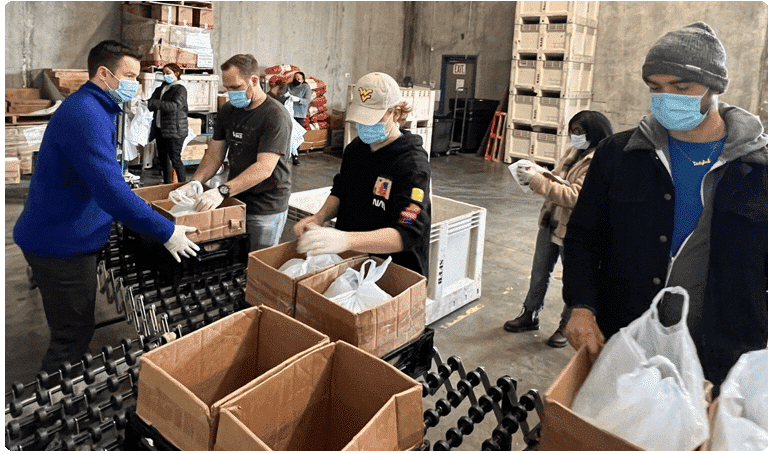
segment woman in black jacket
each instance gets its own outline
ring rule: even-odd
[[[188,132],[188,113],[187,92],[184,82],[180,80],[182,71],[179,66],[173,63],[169,63],[163,67],[164,81],[162,85],[155,90],[148,102],[148,109],[155,112],[153,124],[156,140],[158,154],[161,164],[164,183],[172,183],[172,168],[176,171],[178,182],[186,182],[185,167],[181,158],[182,147]]]

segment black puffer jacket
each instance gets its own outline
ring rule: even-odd
[[[178,81],[170,86],[161,97],[161,92],[164,87],[169,85],[165,83],[156,89],[148,101],[148,109],[155,112],[153,126],[156,130],[155,134],[167,138],[181,138],[187,136],[188,128],[188,122],[187,118],[188,114],[187,91],[184,85]],[[157,127],[157,116],[160,115],[160,132]]]

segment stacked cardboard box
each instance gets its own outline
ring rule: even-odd
[[[89,80],[88,74],[88,70],[84,69],[49,69],[47,72],[50,79],[60,92],[64,96],[70,95],[76,91]]]
[[[33,154],[39,150],[47,124],[37,124],[33,125],[7,125],[5,129],[5,157],[10,157],[19,158],[20,162],[20,169],[22,174],[31,174],[33,169]]]
[[[39,89],[29,88],[7,88],[5,91],[6,114],[26,114],[51,107],[51,101],[46,99],[41,99],[41,94]]]
[[[181,159],[184,161],[200,161],[203,157],[209,145],[209,137],[205,136],[200,136],[190,141],[181,154]]]
[[[176,4],[177,2],[163,4],[147,2],[128,2],[123,5],[123,14],[124,20],[138,17],[155,20],[161,22],[173,25],[178,25],[212,29],[214,24],[214,7],[213,2],[195,2],[195,6],[188,4],[189,5]]]
[[[18,158],[12,157],[5,157],[5,184],[19,184],[21,177],[21,173],[20,162]]]

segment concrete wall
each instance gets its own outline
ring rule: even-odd
[[[405,40],[411,39],[405,50],[405,75],[411,77],[414,83],[440,88],[443,55],[477,55],[476,98],[501,100],[508,91],[512,53],[514,26],[515,2],[441,2],[409,2],[407,6],[410,12],[405,30],[411,32],[410,37],[406,35]]]
[[[7,87],[36,86],[35,81],[42,68],[87,68],[87,51],[104,39],[120,39],[120,2],[27,2],[13,1],[5,4],[5,79]]]
[[[767,95],[766,84],[768,68],[767,54],[768,6],[761,2],[601,2],[600,7],[592,108],[606,114],[618,132],[633,127],[650,112],[649,92],[641,77],[641,68],[650,47],[666,32],[680,28],[696,21],[703,21],[710,25],[726,48],[728,73],[730,80],[727,90],[718,100],[741,107],[755,114],[763,114],[762,120],[766,127]]]

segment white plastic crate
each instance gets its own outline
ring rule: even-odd
[[[537,13],[541,13],[543,6],[543,1],[521,1],[517,2],[518,14],[522,15],[531,13],[532,14]]]
[[[507,124],[507,137],[505,143],[505,150],[504,163],[510,163],[518,159],[524,158],[528,159],[532,155],[532,151],[534,139],[534,132],[525,130],[514,129],[512,124]]]
[[[510,95],[508,116],[511,121],[515,122],[528,123],[528,124],[536,119],[536,102],[538,98],[536,96],[520,95]]]
[[[590,109],[591,98],[559,98],[539,97],[536,103],[536,108],[535,125],[556,128],[559,134],[568,134],[568,123],[573,116],[580,111]]]
[[[520,24],[515,26],[515,41],[513,49],[514,51],[513,59],[517,56],[517,52],[536,52],[539,47],[539,42],[541,31],[543,25],[539,24]]]
[[[588,40],[593,41],[596,35],[595,30],[583,25],[561,23],[559,24],[548,24],[542,25],[543,29],[539,42],[539,51],[552,54],[564,54],[563,60],[568,61],[579,61],[592,62],[594,59],[594,52],[595,48],[594,43],[587,43]]]
[[[433,121],[435,90],[412,88],[402,88],[403,100],[408,100],[412,102],[413,110],[408,116],[408,120],[427,121]]]
[[[542,14],[546,15],[547,23],[553,23],[551,17],[555,17],[564,22],[580,24],[597,29],[598,6],[596,1],[544,1],[542,5]]]
[[[543,163],[556,164],[566,147],[567,140],[567,136],[547,133],[534,133],[535,137],[532,158],[535,162]]]
[[[427,281],[426,323],[431,323],[470,302],[479,298],[481,290],[482,265],[486,216],[486,209],[432,194],[432,222],[430,233],[429,274]],[[296,222],[319,211],[330,192],[331,186],[312,190],[293,193],[290,197],[288,219]]]
[[[481,293],[481,282],[487,209],[446,198],[432,195],[432,223],[430,240],[429,273],[427,284],[426,323],[431,323],[479,298]]]
[[[564,61],[551,61],[537,61],[537,67],[536,88],[543,90],[557,91],[561,93],[561,97],[568,97],[572,98],[581,97],[590,97],[590,93],[592,88],[593,64],[587,63]]]
[[[188,107],[189,112],[217,112],[217,94],[219,83],[219,76],[215,75],[190,75],[184,74],[180,77],[186,83]],[[138,80],[140,84],[139,98],[144,99],[149,99],[155,89],[161,85],[162,77],[162,73],[148,73],[144,72],[139,75]]]
[[[537,74],[538,62],[535,60],[531,60],[513,59],[511,69],[510,83],[514,86],[511,88],[524,88],[535,89],[537,82]]]

